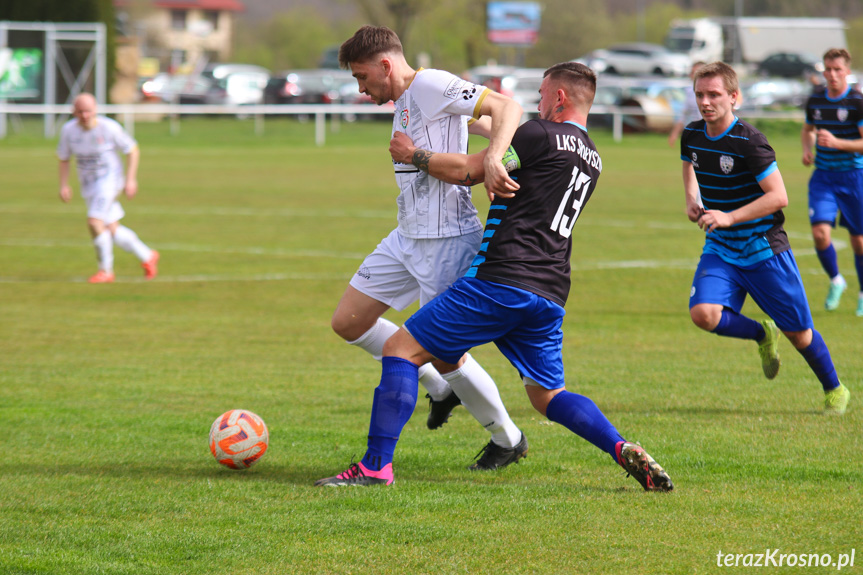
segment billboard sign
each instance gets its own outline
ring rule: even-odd
[[[491,1],[487,4],[487,37],[490,42],[497,44],[523,46],[531,46],[536,44],[539,33],[541,14],[541,5],[537,2],[521,2]]]
[[[41,90],[43,66],[43,53],[41,49],[33,48],[0,48],[0,99],[38,99],[41,95]]]

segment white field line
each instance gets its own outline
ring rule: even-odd
[[[179,252],[248,255],[279,257],[343,259],[359,261],[368,254],[317,250],[297,250],[257,247],[231,247],[174,243],[170,244],[160,244],[153,246],[165,252]],[[305,280],[345,280],[353,270],[349,270],[346,274],[321,273],[317,274],[272,273],[248,275],[216,274],[204,274],[173,276],[159,275],[160,282],[278,281]],[[689,269],[694,270],[697,264],[698,257],[680,259],[662,259],[622,260],[572,264],[573,271],[582,272],[622,269],[665,269],[670,270]],[[62,249],[92,249],[91,243],[84,241],[63,241],[24,239],[0,239],[0,247]],[[262,216],[279,215],[279,212],[249,209],[238,210],[223,208],[200,208],[201,215]],[[86,277],[63,279],[35,279],[4,277],[0,276],[0,283],[86,282]],[[644,227],[673,231],[693,231],[694,225],[690,223],[645,222]],[[632,227],[631,223],[618,220],[601,221],[589,220],[591,226],[626,228]],[[808,234],[788,233],[789,237],[798,240],[798,244],[812,240]],[[794,250],[796,257],[816,255],[812,247]],[[822,274],[820,267],[811,266],[807,268],[801,268],[801,272],[809,275]],[[848,248],[847,241],[833,239],[837,251]],[[118,278],[124,282],[145,281],[138,278]],[[282,211],[282,216],[289,213],[296,215],[300,212]],[[0,212],[9,211],[7,207],[0,207]],[[175,209],[164,213],[178,213]],[[356,217],[357,213],[351,213],[350,217]],[[304,216],[312,212],[302,212]]]

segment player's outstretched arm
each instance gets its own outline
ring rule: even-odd
[[[124,189],[126,196],[130,199],[134,198],[138,190],[137,176],[140,153],[137,146],[127,154],[127,162],[126,175]]]
[[[813,148],[816,142],[816,127],[813,125],[804,123],[801,133],[802,157],[802,161],[803,165],[808,166],[812,165],[814,158]]]
[[[486,190],[490,193],[504,197],[511,196],[519,187],[517,183],[509,177],[502,163],[502,159],[511,142],[513,136],[520,123],[524,111],[519,104],[510,98],[496,92],[491,91],[483,100],[480,109],[481,116],[491,116],[491,130],[487,155],[484,161],[485,181]]]
[[[71,188],[68,183],[70,169],[69,160],[59,160],[59,195],[61,200],[67,203],[71,200],[72,194]]]
[[[397,162],[405,164],[412,164],[436,178],[443,181],[454,184],[471,186],[484,181],[485,176],[484,163],[487,150],[468,155],[447,153],[436,153],[414,146],[412,141],[406,134],[396,131],[390,143],[390,152],[393,159]]]

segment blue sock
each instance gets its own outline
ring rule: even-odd
[[[809,346],[802,350],[798,350],[807,362],[820,381],[825,391],[831,390],[839,386],[840,384],[830,353],[821,335],[814,329],[812,329],[812,341]]]
[[[831,279],[839,275],[838,263],[835,249],[832,243],[824,250],[816,250],[817,256],[823,268]]]
[[[863,292],[863,255],[859,255],[855,254],[855,265],[857,273],[859,285],[860,285],[860,291]]]
[[[607,453],[617,462],[615,447],[618,442],[625,440],[608,420],[591,399],[584,396],[566,391],[557,394],[548,404],[546,415],[549,420],[563,425],[576,434]]]
[[[740,314],[730,309],[724,308],[719,322],[712,332],[718,335],[730,337],[760,341],[765,337],[765,332],[763,326],[758,322]]]
[[[377,471],[392,462],[395,448],[402,430],[404,426],[410,418],[416,406],[418,391],[418,367],[410,361],[395,357],[383,357],[381,382],[375,390],[368,436],[367,451],[361,461],[366,468]]]

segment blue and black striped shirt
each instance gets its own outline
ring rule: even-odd
[[[863,94],[850,87],[836,99],[830,99],[826,89],[818,90],[809,97],[806,108],[806,123],[820,129],[828,130],[836,137],[840,139],[856,140],[861,138],[860,127],[863,123]],[[815,167],[819,169],[836,172],[863,169],[863,154],[816,146]]]
[[[704,120],[693,122],[686,127],[681,139],[681,159],[693,165],[705,209],[731,212],[758,199],[765,194],[758,183],[778,169],[774,151],[763,134],[747,123],[736,118],[733,124],[722,134],[713,138],[707,134]],[[719,228],[706,235],[704,253],[713,253],[731,264],[743,267],[752,266],[790,248],[787,237],[782,227],[785,219],[782,210],[772,214],[726,228]]]

